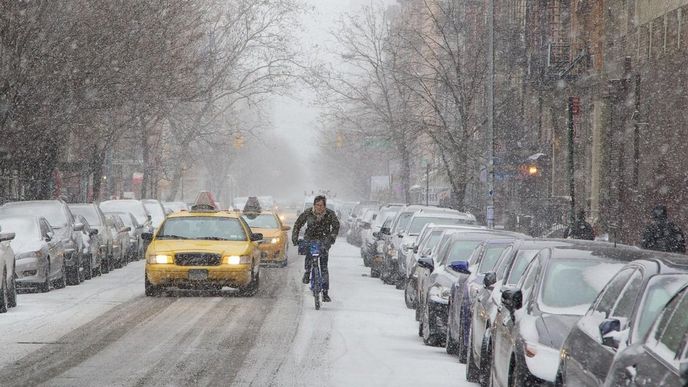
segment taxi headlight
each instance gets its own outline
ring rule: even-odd
[[[245,255],[239,256],[235,255],[231,255],[229,256],[225,256],[222,261],[226,264],[232,265],[245,264],[250,264],[251,262],[251,256]]]
[[[275,244],[279,243],[280,239],[278,238],[272,238],[271,240],[271,244]]]
[[[150,254],[147,258],[147,263],[152,264],[169,264],[173,263],[173,258],[171,255],[161,254]]]

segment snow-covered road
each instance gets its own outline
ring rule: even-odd
[[[90,385],[216,385],[295,386],[300,385],[365,386],[474,386],[464,380],[464,366],[444,352],[444,348],[426,347],[418,336],[414,313],[404,306],[403,293],[368,276],[357,249],[340,239],[331,251],[330,266],[333,302],[316,311],[306,286],[300,283],[303,258],[295,256],[292,248],[288,269],[264,268],[261,274],[261,291],[253,298],[243,298],[230,295],[198,296],[188,292],[169,297],[150,298],[143,295],[143,262],[138,262],[77,286],[51,292],[19,295],[19,306],[0,316],[0,384],[85,386]]]

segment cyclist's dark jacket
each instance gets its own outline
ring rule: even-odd
[[[309,240],[317,240],[334,244],[339,231],[340,223],[334,211],[328,208],[319,221],[312,208],[309,208],[299,215],[294,225],[292,233],[292,240],[295,245],[297,242],[301,228],[306,224],[306,227],[304,239]]]

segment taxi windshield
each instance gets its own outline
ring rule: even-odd
[[[248,240],[246,233],[240,223],[239,219],[234,218],[214,217],[181,217],[177,218],[169,218],[164,222],[155,238],[158,239],[178,239],[201,240],[215,240],[238,241],[244,241]]]
[[[273,229],[280,228],[274,215],[270,214],[262,214],[257,216],[247,215],[242,215],[242,217],[251,228],[260,228]]]

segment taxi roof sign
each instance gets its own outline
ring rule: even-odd
[[[190,210],[195,210],[216,211],[220,209],[211,191],[201,191],[197,196],[195,201]]]

